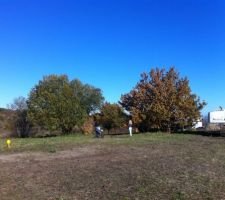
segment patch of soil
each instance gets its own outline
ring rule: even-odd
[[[219,138],[194,137],[188,141],[166,142],[158,142],[140,145],[135,144],[131,145],[105,144],[99,144],[85,145],[81,147],[77,147],[70,150],[53,153],[23,153],[0,156],[0,178],[1,176],[0,188],[1,200],[57,200],[108,199],[112,200],[123,199],[147,200],[152,199],[224,199],[225,193],[225,141]]]

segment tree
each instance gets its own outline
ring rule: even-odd
[[[77,79],[73,80],[72,80],[70,84],[73,91],[74,96],[77,96],[78,99],[87,114],[89,114],[93,113],[101,108],[102,104],[103,104],[104,98],[100,89],[98,88],[96,88],[88,84],[84,84],[80,81]]]
[[[99,107],[103,98],[100,89],[97,89],[92,86],[83,84],[78,80],[74,80],[70,81],[66,75],[57,76],[59,75],[50,75],[44,77],[31,91],[28,99],[29,117],[34,123],[42,127],[47,130],[54,131],[60,131],[65,134],[70,133],[75,126],[81,126],[85,120],[89,112],[93,111]],[[97,98],[90,99],[94,94]]]
[[[20,96],[21,97],[17,97],[19,98],[14,99],[13,103],[8,106],[11,109],[15,111],[15,115],[14,116],[11,123],[15,130],[17,135],[22,138],[27,137],[29,136],[29,132],[31,127],[31,123],[28,118],[28,110],[27,103],[25,98]]]
[[[108,130],[108,134],[111,129],[113,129],[118,128],[123,126],[126,120],[126,116],[123,111],[123,108],[117,104],[111,104],[107,102],[102,106],[101,110],[101,114],[97,116],[101,117],[100,118],[99,120],[101,124],[102,124],[104,128]]]
[[[31,91],[28,99],[29,117],[33,123],[47,130],[54,131],[60,130],[62,133],[66,133],[70,132],[75,125],[80,123],[84,117],[84,112],[80,106],[77,97],[74,98],[72,91],[69,85],[69,81],[66,75],[59,76],[55,75],[51,75],[49,76],[45,76]]]
[[[148,131],[152,129],[171,131],[169,130],[174,129],[190,125],[200,117],[200,111],[205,105],[205,101],[201,102],[199,98],[194,94],[192,94],[187,77],[183,78],[179,78],[179,74],[173,66],[168,71],[159,68],[153,69],[148,73],[141,74],[141,79],[130,93],[122,95],[120,103],[125,109],[131,113],[133,120],[139,127],[140,131]]]

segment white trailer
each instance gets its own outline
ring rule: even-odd
[[[217,111],[209,112],[209,123],[214,123],[218,124],[225,123],[225,110],[221,110]]]
[[[203,126],[203,122],[199,120],[199,121],[194,122],[194,126],[192,128],[196,129],[204,127]]]

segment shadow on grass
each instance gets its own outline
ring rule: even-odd
[[[222,137],[221,133],[219,132],[221,131],[184,131],[180,132],[176,132],[175,134],[185,134],[198,135],[210,137]]]

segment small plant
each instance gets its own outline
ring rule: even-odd
[[[182,192],[177,191],[179,192],[174,192],[172,196],[172,200],[184,200],[185,198],[185,194]]]
[[[62,197],[58,197],[60,198],[56,198],[56,200],[67,200]]]
[[[55,148],[51,148],[47,151],[50,153],[56,153],[56,149]]]
[[[147,192],[145,191],[147,190],[143,187],[139,187],[141,188],[138,188],[138,192],[143,193]]]

